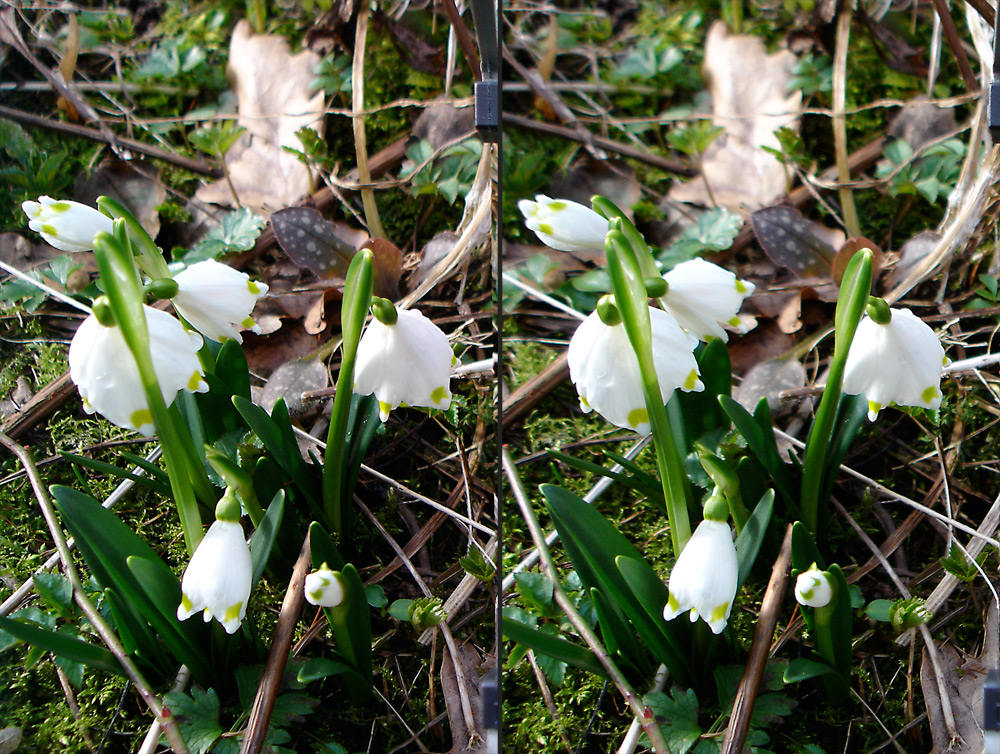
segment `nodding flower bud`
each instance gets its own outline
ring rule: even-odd
[[[658,277],[653,278],[647,278],[643,280],[644,285],[648,296],[652,298],[658,298],[663,297],[668,292],[669,284],[665,279]]]
[[[398,320],[398,313],[395,307],[391,301],[387,299],[379,297],[372,297],[371,310],[374,317],[383,324],[389,326],[395,325]]]
[[[614,296],[609,294],[601,297],[596,306],[596,310],[601,321],[610,328],[619,325],[622,321],[621,315],[616,305]]]
[[[345,600],[346,590],[339,572],[330,570],[325,561],[320,568],[306,576],[304,589],[306,600],[314,605],[324,607],[337,607]]]
[[[170,299],[177,295],[178,289],[178,285],[174,279],[170,278],[158,278],[151,281],[144,286],[145,292],[157,299]]]
[[[814,562],[811,567],[797,576],[794,592],[797,602],[802,605],[817,608],[826,606],[831,602],[833,595],[833,583],[829,573],[818,569]]]

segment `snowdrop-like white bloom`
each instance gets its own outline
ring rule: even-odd
[[[214,618],[220,622],[229,634],[235,633],[245,615],[252,579],[252,561],[242,528],[238,522],[218,519],[213,523],[196,549],[184,573],[182,581],[182,600],[177,609],[178,620],[185,620],[202,610],[205,623]]]
[[[446,410],[450,406],[451,398],[450,384],[451,369],[455,359],[445,333],[419,311],[398,309],[396,324],[388,325],[376,318],[371,320],[359,343],[355,371],[354,392],[360,395],[374,394],[379,403],[380,418],[384,423],[388,418],[389,412],[402,404]]]
[[[344,601],[345,595],[345,590],[341,582],[339,573],[331,570],[325,562],[319,569],[306,576],[304,588],[306,600],[315,606],[330,607],[336,607]]]
[[[568,200],[555,200],[543,195],[537,195],[535,201],[525,200],[518,201],[518,207],[524,216],[526,226],[535,233],[543,243],[552,248],[565,251],[590,250],[600,251],[605,249],[605,238],[609,229],[609,221],[587,206]]]
[[[638,359],[630,344],[623,324],[606,325],[596,310],[579,326],[569,342],[568,365],[571,378],[580,396],[581,408],[585,413],[594,410],[611,423],[644,434],[650,434],[650,423],[643,392]],[[701,391],[705,387],[699,378],[698,366],[693,353],[697,340],[685,333],[671,315],[661,310],[650,307],[654,363],[663,401],[667,402],[676,388],[686,391]]]
[[[29,219],[29,228],[41,234],[48,243],[61,250],[72,252],[92,250],[94,237],[100,231],[111,233],[113,229],[113,220],[93,207],[69,200],[55,200],[47,196],[41,196],[38,201],[24,201],[21,207]]]
[[[943,367],[947,362],[942,345],[932,329],[907,309],[892,309],[889,324],[880,324],[867,315],[860,321],[846,361],[842,391],[851,394],[863,394],[868,400],[868,418],[874,422],[880,410],[891,403],[935,409],[939,407],[942,396],[940,384]]]
[[[87,413],[97,412],[118,426],[133,429],[148,437],[154,433],[153,420],[135,361],[118,326],[104,327],[93,314],[85,319],[72,339],[68,356],[71,378],[79,390]],[[152,360],[165,403],[170,406],[178,390],[205,392],[210,388],[203,378],[203,370],[197,354],[202,344],[202,337],[186,330],[177,319],[165,312],[143,305],[149,335]]]
[[[179,288],[171,300],[180,315],[204,336],[216,341],[232,338],[242,344],[242,337],[236,325],[260,333],[260,328],[250,316],[257,300],[267,293],[268,285],[250,280],[247,274],[213,260],[207,260],[192,265],[173,277]]]
[[[816,608],[823,607],[829,604],[832,598],[833,592],[832,584],[828,574],[818,569],[814,562],[809,569],[803,572],[797,577],[794,589],[795,598],[799,604]]]
[[[736,593],[738,574],[738,561],[731,530],[727,522],[705,519],[699,525],[683,549],[671,573],[668,586],[669,598],[663,612],[665,620],[671,620],[689,610],[691,623],[700,617],[708,623],[713,633],[719,634],[726,626]]]
[[[700,258],[680,263],[662,276],[668,284],[667,294],[662,299],[667,309],[684,329],[703,341],[715,336],[725,341],[729,338],[724,327],[743,333],[750,329],[742,324],[737,315],[745,298],[753,293],[755,287],[753,283],[738,279],[734,273]]]

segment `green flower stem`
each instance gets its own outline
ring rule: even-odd
[[[662,400],[653,358],[651,328],[646,292],[636,254],[627,237],[621,230],[613,229],[608,234],[606,248],[609,272],[616,301],[629,340],[637,355],[645,400],[655,446],[658,469],[664,491],[674,555],[678,557],[691,534],[688,506],[690,491],[665,405]]]
[[[835,349],[823,394],[806,443],[801,498],[801,506],[804,522],[811,532],[816,533],[820,517],[820,507],[826,502],[819,499],[825,473],[833,473],[827,469],[829,446],[841,397],[845,364],[853,337],[867,305],[872,282],[872,250],[863,248],[855,254],[846,268],[838,299],[835,318]]]
[[[343,472],[346,434],[354,382],[354,371],[358,345],[372,297],[373,281],[373,253],[365,249],[354,256],[347,273],[342,306],[342,357],[328,434],[323,473],[323,493],[324,505],[331,527],[340,537],[342,542],[349,537],[349,507],[343,499]]]
[[[265,513],[256,495],[251,477],[240,466],[219,450],[209,445],[204,446],[206,459],[216,473],[239,495],[255,529],[260,525]]]
[[[116,321],[135,360],[146,397],[160,441],[175,503],[177,508],[189,554],[193,554],[203,535],[201,519],[197,500],[189,477],[188,458],[183,439],[164,401],[152,362],[149,337],[142,305],[142,291],[136,275],[131,252],[112,235],[100,232],[95,238],[95,254],[100,272]]]
[[[831,600],[826,606],[814,608],[813,628],[817,651],[833,667],[839,669],[835,648],[836,640],[833,629],[834,617],[836,612],[838,601],[841,597],[835,584]],[[845,701],[844,680],[840,677],[825,674],[820,677],[829,701],[839,704]]]
[[[637,263],[644,279],[655,278],[663,278],[651,250],[643,236],[624,212],[615,204],[605,197],[596,194],[591,200],[594,210],[612,222],[617,218],[620,222],[620,229],[625,235],[630,245]]]
[[[129,239],[139,252],[138,263],[145,273],[152,279],[172,277],[162,253],[148,233],[130,211],[124,205],[109,197],[103,196],[98,198],[97,203],[100,209],[113,218],[124,220]]]

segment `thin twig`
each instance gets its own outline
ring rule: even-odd
[[[57,121],[37,116],[0,105],[0,118],[14,121],[22,124],[50,130],[110,145],[108,137],[98,129]],[[117,143],[131,151],[172,164],[198,174],[213,178],[222,178],[222,172],[218,169],[198,160],[175,154],[163,149],[126,137],[117,137]]]
[[[517,574],[523,572],[537,563],[540,557],[540,550],[536,547],[530,551],[511,569],[505,574],[502,582],[501,593],[505,593],[514,585]],[[592,504],[614,483],[610,477],[601,477],[589,491],[582,498],[585,503]],[[627,450],[624,455],[628,460],[632,460],[652,441],[652,436],[648,435],[641,438]],[[558,532],[554,530],[544,538],[544,543],[548,547],[558,540]],[[622,466],[616,463],[611,470],[614,474],[624,470]]]
[[[771,576],[764,595],[745,670],[736,694],[729,723],[720,754],[738,754],[742,751],[751,722],[751,718],[769,654],[770,645],[778,619],[785,594],[791,557],[791,541],[792,525],[788,524],[779,555],[773,566]]]
[[[503,469],[539,554],[541,568],[553,584],[555,600],[620,692],[649,739],[656,754],[669,754],[669,749],[653,713],[638,696],[607,652],[594,631],[584,619],[566,593],[560,581],[558,570],[546,543],[544,534],[525,492],[513,458],[505,446],[502,451],[502,461]]]
[[[310,566],[310,537],[307,533],[296,561],[283,600],[272,640],[271,648],[250,714],[240,754],[259,754],[264,744],[275,702],[277,698],[299,616],[305,599],[304,587],[305,579]]]
[[[57,549],[65,571],[71,584],[75,600],[93,627],[120,664],[163,730],[173,751],[177,754],[187,754],[187,749],[172,716],[164,714],[162,705],[124,649],[121,643],[101,614],[92,603],[84,590],[55,511],[29,451],[5,434],[0,433],[0,443],[18,458],[24,467]]]
[[[633,754],[638,744],[641,731],[641,726],[638,720],[634,718],[616,754]],[[669,678],[669,672],[665,665],[660,664],[654,676],[654,682],[650,690],[652,692],[660,692],[664,689]]]
[[[445,640],[446,644],[451,655],[457,680],[466,728],[470,735],[470,745],[479,738],[463,671],[461,665],[461,658],[452,633],[447,622],[448,618],[437,626]],[[434,596],[413,565],[410,559],[388,531],[366,505],[356,498],[355,502],[362,511],[375,526],[406,567],[417,585],[426,597]]]

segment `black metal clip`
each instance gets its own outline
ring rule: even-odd
[[[1000,669],[991,669],[987,674],[983,689],[983,728],[985,740],[984,754],[1000,754],[1000,713]]]
[[[481,693],[483,726],[486,733],[486,754],[499,754],[500,701],[499,696],[499,682],[497,668],[493,667],[484,676],[481,683]]]
[[[499,17],[499,4],[494,0],[472,0],[471,4],[479,48],[482,80],[475,83],[475,117],[476,127],[483,141],[489,143],[498,143],[500,139],[500,74]]]

